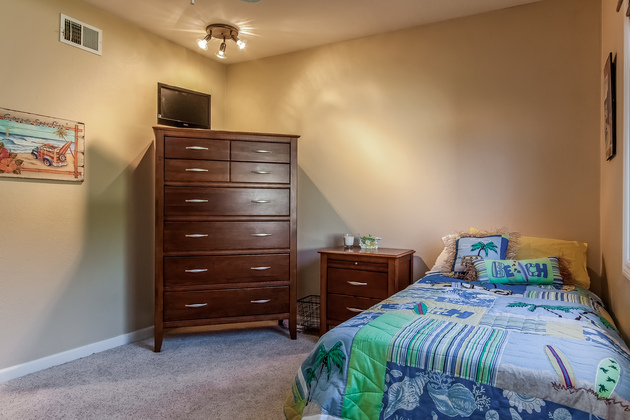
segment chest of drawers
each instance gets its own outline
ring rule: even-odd
[[[291,338],[296,339],[296,283],[297,259],[296,237],[297,136],[159,127],[154,127],[156,156],[155,171],[155,351],[160,351],[165,330],[169,328],[239,322],[288,319]]]
[[[376,304],[411,284],[413,272],[412,261],[414,250],[406,249],[381,248],[374,250],[364,250],[355,247],[349,249],[340,247],[319,250],[320,256],[320,333],[324,334],[329,328],[341,323]]]

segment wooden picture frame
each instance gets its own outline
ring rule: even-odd
[[[604,108],[604,135],[605,157],[607,161],[612,159],[616,154],[616,94],[615,90],[616,86],[615,79],[616,78],[615,63],[613,59],[612,53],[609,53],[604,69],[604,100],[603,104]]]
[[[85,128],[84,123],[8,109],[0,108],[0,178],[23,178],[80,182],[84,181]]]

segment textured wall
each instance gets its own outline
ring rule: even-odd
[[[2,239],[0,243],[0,331],[2,338],[0,349],[0,369],[152,326],[153,290],[153,165],[152,126],[156,124],[157,81],[211,93],[213,101],[213,126],[222,126],[225,89],[225,67],[76,0],[2,0],[2,26],[1,107],[80,121],[86,125],[86,165],[85,182],[81,184],[27,180],[0,179]],[[103,55],[99,56],[59,42],[60,12],[103,30]]]
[[[299,133],[299,164],[301,169],[299,203],[300,295],[318,293],[317,248],[338,244],[343,231],[382,236],[382,246],[416,249],[416,272],[432,265],[441,248],[441,235],[473,226],[481,228],[508,227],[527,235],[576,240],[589,242],[589,262],[595,290],[599,288],[599,178],[601,9],[598,0],[551,0],[499,11],[240,64],[228,66],[226,105],[226,128]]]
[[[625,12],[627,5],[625,1],[621,12],[616,12],[617,0],[603,0],[602,5],[602,41],[601,66],[602,70],[609,53],[616,57],[617,69],[617,156],[609,161],[605,161],[603,129],[599,157],[601,164],[601,193],[600,197],[601,231],[602,297],[614,313],[618,326],[625,336],[626,342],[630,341],[630,280],[622,274],[623,188],[623,157],[627,146],[628,130],[628,121],[623,122],[623,118],[627,111],[624,102],[624,93],[628,86],[627,76],[628,72],[627,56],[629,24]]]

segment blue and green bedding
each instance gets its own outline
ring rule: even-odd
[[[504,285],[476,282],[465,282],[438,275],[430,275],[335,328],[322,336],[299,370],[284,409],[286,419],[352,419],[381,420],[467,418],[489,420],[505,419],[510,420],[544,419],[563,420],[598,419],[630,419],[630,352],[620,337],[611,318],[596,295],[578,286],[546,285]]]

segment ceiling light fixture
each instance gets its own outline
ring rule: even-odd
[[[238,38],[238,28],[225,24],[211,24],[206,27],[206,37],[197,40],[198,45],[201,49],[208,50],[208,42],[213,38],[222,39],[222,42],[216,56],[222,59],[226,59],[226,39],[229,39],[235,42],[240,49],[245,48],[246,42]]]

